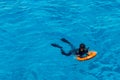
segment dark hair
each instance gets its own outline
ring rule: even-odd
[[[84,43],[81,43],[80,46],[80,48],[85,48],[86,47]]]

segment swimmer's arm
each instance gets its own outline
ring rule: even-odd
[[[89,50],[89,46],[86,50],[86,52],[87,54]]]
[[[88,52],[89,48],[89,46],[87,49]]]
[[[84,51],[87,53],[88,53],[89,47]]]

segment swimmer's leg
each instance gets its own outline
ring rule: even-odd
[[[69,56],[73,53],[71,51],[68,53],[66,53],[60,45],[53,43],[52,42],[51,46],[58,48],[61,50],[62,55]]]
[[[71,43],[66,39],[65,38],[61,38],[61,42],[62,41],[70,45],[73,51],[75,48],[72,43]]]
[[[57,48],[61,48],[60,49],[62,48],[60,45],[53,43],[50,45]]]
[[[68,53],[66,53],[61,47],[60,51],[61,50],[62,55],[69,56],[73,53],[71,51]]]

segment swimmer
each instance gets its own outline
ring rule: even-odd
[[[83,43],[82,42],[77,50],[69,41],[64,38],[63,38],[60,40],[70,45],[71,49],[67,54],[63,49],[63,47],[55,43],[52,43],[51,46],[55,47],[60,49],[62,54],[66,56],[71,56],[69,55],[74,54],[80,57],[83,57],[89,55],[87,54],[88,52],[89,47],[87,48],[86,49],[86,45]]]

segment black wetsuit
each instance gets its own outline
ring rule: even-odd
[[[81,57],[83,57],[83,55],[88,53],[88,49],[83,49],[83,51],[82,51],[79,49],[76,54],[77,55]]]
[[[69,41],[64,38],[61,39],[61,40],[66,43],[70,45],[71,49],[70,51],[66,53],[63,49],[62,47],[57,44],[54,43],[50,44],[54,47],[56,47],[60,49],[62,54],[62,55],[69,56],[72,54],[77,55],[81,57],[85,54],[89,53],[88,52],[89,47],[88,49],[87,47],[86,49],[85,44],[81,43],[79,49],[76,49]],[[83,49],[83,51],[80,51],[80,49]]]
[[[83,49],[85,50],[81,51],[78,49],[73,49],[67,53],[62,49],[61,48],[61,52],[63,55],[70,56],[72,54],[78,55],[78,56],[82,57],[86,54],[88,53],[88,49]]]

